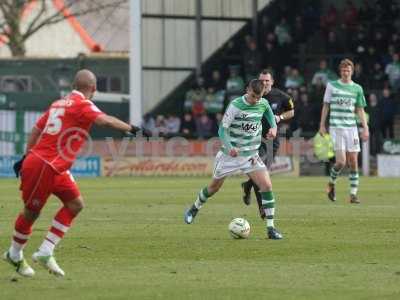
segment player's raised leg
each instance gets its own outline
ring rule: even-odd
[[[269,239],[282,239],[283,237],[281,233],[276,229],[274,225],[275,205],[275,199],[274,194],[272,191],[272,185],[270,177],[268,171],[265,169],[261,169],[248,173],[248,176],[256,183],[260,190],[260,193],[262,197],[262,205],[264,209],[266,215],[267,235]]]
[[[201,189],[195,201],[191,207],[187,210],[186,211],[184,215],[184,219],[187,224],[191,224],[196,216],[198,212],[201,208],[207,201],[207,200],[219,190],[223,184],[225,178],[219,178],[221,179],[213,178],[211,182],[208,186]]]
[[[359,183],[358,162],[358,152],[347,152],[348,163],[349,165],[350,171],[349,175],[350,191],[350,203],[358,204],[361,202],[360,201],[357,196],[358,189]]]
[[[58,194],[59,198],[63,199],[64,205],[56,214],[53,220],[50,228],[38,251],[34,253],[32,257],[34,261],[40,263],[44,267],[49,270],[49,272],[57,276],[64,276],[65,272],[59,266],[54,256],[54,252],[55,248],[63,238],[70,228],[73,221],[81,211],[84,206],[83,200],[81,196],[78,196],[72,200],[65,201],[68,199],[68,194],[64,198]],[[67,193],[75,193],[74,191],[68,191]]]
[[[254,185],[254,189],[255,187],[254,183],[250,178],[249,180],[241,183],[242,191],[243,193],[242,198],[243,202],[247,205],[250,205],[251,201],[251,189],[252,189]]]
[[[54,251],[56,247],[70,228],[73,221],[82,210],[84,206],[84,202],[82,198],[78,187],[72,175],[69,171],[66,171],[61,174],[57,175],[54,180],[53,194],[57,196],[64,204],[55,215],[49,230],[44,239],[37,252],[34,253],[32,257],[34,261],[39,263],[44,267],[49,270],[49,272],[57,276],[64,276],[65,273],[59,266],[54,256]]]

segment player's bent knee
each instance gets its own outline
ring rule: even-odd
[[[40,211],[34,211],[30,209],[26,208],[25,207],[23,214],[24,214],[24,218],[30,221],[35,221],[40,215]]]
[[[80,213],[84,208],[84,203],[82,198],[77,198],[77,199],[70,201],[65,204],[66,207],[70,210],[76,215]]]
[[[335,167],[341,169],[345,167],[346,162],[342,161],[337,161],[335,165],[337,166]]]
[[[270,183],[266,183],[260,186],[260,192],[268,192],[272,191],[272,184]]]
[[[223,181],[218,180],[216,181],[212,181],[210,185],[208,186],[208,190],[209,194],[214,194],[219,191],[219,190],[222,186],[223,185]]]

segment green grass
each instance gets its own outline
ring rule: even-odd
[[[222,190],[205,205],[193,225],[183,224],[183,211],[193,200],[199,189],[208,183],[209,178],[114,178],[80,179],[79,183],[86,202],[86,207],[58,249],[57,258],[67,275],[64,279],[55,278],[38,267],[36,276],[31,279],[17,277],[9,265],[0,261],[0,299],[236,299],[400,299],[400,182],[394,179],[362,178],[360,191],[361,205],[351,205],[346,201],[348,181],[344,178],[339,179],[338,203],[330,203],[323,193],[326,178],[272,178],[277,199],[277,226],[286,237],[281,241],[265,240],[265,226],[258,217],[255,202],[249,207],[242,205],[238,177],[227,180]],[[0,249],[7,250],[15,217],[21,207],[17,180],[0,180]],[[28,259],[40,243],[59,204],[55,198],[51,198],[44,210],[25,252]],[[233,240],[226,229],[231,219],[241,216],[250,222],[252,231],[249,240]]]

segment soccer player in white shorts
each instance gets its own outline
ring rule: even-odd
[[[201,207],[206,203],[207,199],[216,193],[221,187],[226,177],[234,174],[243,173],[247,174],[257,185],[260,189],[262,197],[262,205],[266,213],[267,233],[268,238],[277,240],[283,237],[274,226],[275,199],[272,190],[271,180],[265,165],[258,155],[258,151],[261,141],[262,126],[261,120],[264,115],[271,126],[267,134],[267,138],[275,138],[277,131],[277,127],[274,115],[268,101],[262,98],[265,88],[262,81],[255,79],[250,82],[245,95],[235,99],[231,102],[225,113],[218,132],[222,143],[221,149],[216,156],[212,181],[208,186],[201,189],[193,205],[185,212],[184,219],[187,224],[191,224]]]
[[[357,195],[359,183],[358,164],[358,154],[360,151],[360,143],[356,119],[356,114],[358,115],[362,125],[361,139],[365,141],[369,139],[369,130],[366,119],[364,109],[366,103],[362,87],[351,80],[354,69],[354,65],[352,61],[348,59],[343,59],[339,65],[340,79],[328,83],[325,91],[323,108],[322,108],[319,134],[324,135],[327,133],[325,125],[329,111],[329,132],[333,140],[336,157],[336,162],[330,172],[330,178],[327,189],[328,198],[332,201],[336,201],[336,194],[335,190],[336,180],[342,169],[348,163],[350,170],[349,178],[350,184],[350,203],[360,203]]]

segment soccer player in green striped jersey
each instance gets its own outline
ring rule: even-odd
[[[363,141],[367,141],[369,137],[369,130],[366,119],[364,109],[366,103],[362,87],[351,80],[354,69],[354,65],[352,61],[348,59],[343,59],[339,65],[340,79],[328,83],[325,91],[323,108],[322,108],[319,134],[325,135],[327,131],[325,126],[328,114],[329,112],[329,132],[332,137],[336,154],[336,162],[330,172],[330,178],[327,189],[328,198],[332,201],[336,201],[335,187],[337,178],[347,161],[350,168],[349,180],[350,182],[350,203],[360,203],[357,195],[359,182],[358,165],[358,154],[360,151],[360,144],[358,130],[356,120],[356,114],[358,115],[362,125],[361,138]]]
[[[267,138],[274,138],[277,133],[277,127],[274,114],[267,100],[262,97],[265,87],[261,80],[254,79],[250,82],[245,95],[233,100],[228,107],[225,113],[219,129],[219,136],[222,142],[221,150],[217,153],[214,166],[213,179],[209,185],[201,189],[193,205],[185,212],[184,219],[187,224],[191,224],[201,207],[205,204],[209,197],[215,194],[221,187],[226,177],[239,173],[245,173],[255,182],[260,189],[262,197],[262,205],[266,214],[267,236],[271,239],[282,239],[282,236],[274,226],[275,198],[272,189],[271,180],[265,165],[257,153],[260,146],[262,137],[262,126],[261,121],[263,116],[265,116],[271,127],[267,133]]]

